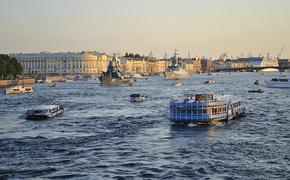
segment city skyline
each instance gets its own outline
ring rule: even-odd
[[[243,53],[246,57],[249,52],[255,55],[270,53],[276,57],[284,44],[285,48],[281,57],[290,58],[290,13],[288,9],[290,1],[284,0],[218,0],[213,2],[209,0],[201,1],[196,0],[192,1],[186,0],[179,1],[175,0],[150,0],[146,1],[136,0],[125,0],[121,1],[111,0],[102,0],[96,1],[90,0],[82,1],[56,0],[44,1],[28,0],[24,1],[16,0],[2,0],[0,8],[0,22],[3,28],[0,29],[0,38],[1,42],[0,53],[34,52],[49,51],[53,52],[70,51],[95,50],[111,54],[120,52],[122,54],[129,52],[147,55],[152,51],[154,56],[161,57],[166,53],[170,56],[176,47],[182,56],[186,57],[189,51],[192,57],[203,56],[217,58],[225,52],[235,57]]]

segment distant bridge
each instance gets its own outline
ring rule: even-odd
[[[280,72],[284,72],[284,71],[289,69],[289,67],[288,66],[282,67],[273,66],[271,67],[251,67],[235,68],[227,68],[215,69],[212,71],[217,72],[229,72],[242,71],[246,71],[250,72],[259,71],[265,69],[276,69],[280,71]]]

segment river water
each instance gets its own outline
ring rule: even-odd
[[[263,81],[279,74],[269,73],[220,73],[210,75],[204,74],[196,74],[182,82],[183,86],[174,88],[173,81],[166,81],[158,76],[138,80],[136,86],[132,87],[125,85],[112,87],[100,86],[97,81],[62,83],[56,88],[46,84],[34,84],[34,93],[19,95],[0,95],[0,178],[42,178],[57,179],[61,178],[94,179],[207,179],[290,179],[290,89],[266,88]],[[181,96],[189,92],[209,92],[233,95],[244,101],[247,111],[247,116],[227,123],[219,123],[214,125],[181,127],[172,125],[168,120],[169,112],[169,101],[171,97]],[[24,119],[25,111],[31,107],[52,100],[62,101],[66,111],[61,115],[49,120],[39,121],[28,121]],[[148,95],[148,99],[141,103],[129,103],[129,94],[142,92]],[[266,92],[259,94],[248,93],[249,89],[261,87]],[[203,83],[210,78],[214,79],[216,84],[207,85]],[[252,83],[257,79],[262,83],[257,86]]]

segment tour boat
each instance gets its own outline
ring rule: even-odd
[[[245,107],[243,106],[241,101],[236,101],[229,96],[217,96],[213,94],[187,94],[185,98],[177,99],[172,99],[170,102],[170,120],[177,124],[181,124],[186,125],[190,123],[199,124],[208,124],[214,122],[231,120],[240,116],[245,115]]]
[[[110,61],[106,72],[102,72],[101,76],[99,78],[101,85],[115,85],[123,83],[129,83],[132,78],[124,76],[118,68],[116,64],[116,59],[114,56],[113,59]]]
[[[141,102],[145,100],[146,98],[146,96],[142,93],[138,94],[131,94],[130,97],[130,101],[133,102]]]
[[[32,87],[30,86],[23,86],[17,85],[19,86],[11,87],[13,88],[6,89],[5,93],[8,94],[16,94],[25,93],[29,93],[33,92]]]
[[[184,79],[190,77],[190,74],[185,70],[181,67],[179,65],[176,51],[175,49],[174,57],[173,55],[171,66],[168,66],[165,72],[164,71],[164,76],[166,80],[173,80]]]
[[[270,80],[266,80],[265,82],[268,87],[279,88],[290,88],[290,76],[281,76],[279,77],[275,77]]]
[[[59,114],[63,113],[64,109],[62,105],[58,103],[54,102],[50,103],[48,103],[37,107],[33,109],[27,110],[25,118],[29,120],[39,120],[46,119],[54,117]]]

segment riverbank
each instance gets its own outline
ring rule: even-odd
[[[0,87],[12,86],[26,84],[33,84],[35,83],[35,79],[31,78],[27,79],[15,80],[0,80]]]

